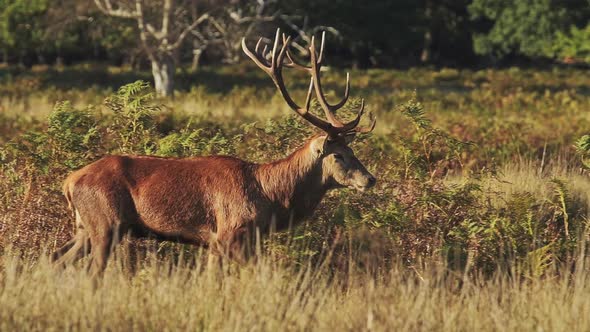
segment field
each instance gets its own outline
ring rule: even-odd
[[[362,97],[378,119],[375,132],[358,138],[353,146],[358,157],[379,180],[375,188],[365,194],[345,189],[329,193],[312,219],[288,232],[272,234],[261,241],[258,261],[242,265],[226,261],[222,267],[207,264],[207,253],[198,248],[153,240],[125,240],[100,282],[87,277],[84,261],[61,272],[49,265],[47,254],[72,237],[73,219],[61,194],[61,183],[68,173],[106,154],[149,154],[163,156],[226,154],[261,163],[285,156],[314,132],[287,107],[268,79],[251,66],[234,66],[179,73],[178,90],[173,99],[154,99],[150,86],[137,80],[149,80],[149,74],[91,64],[64,68],[38,67],[28,70],[0,67],[0,322],[0,330],[94,329],[99,330],[178,330],[590,330],[590,286],[587,245],[589,238],[590,181],[585,164],[590,148],[590,140],[583,138],[590,127],[590,77],[586,71],[572,68],[471,70],[431,69],[352,71],[352,99],[341,116],[350,116]],[[324,74],[329,99],[336,100],[344,87],[345,71],[331,69]],[[297,100],[303,100],[308,80],[299,74],[285,77]]]

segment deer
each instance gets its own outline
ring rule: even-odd
[[[335,112],[344,106],[349,96],[351,78],[347,73],[344,97],[337,104],[330,104],[324,95],[320,75],[324,54],[325,34],[322,35],[320,50],[316,51],[314,38],[310,44],[310,66],[298,62],[289,50],[291,38],[277,30],[272,49],[266,46],[261,50],[261,37],[253,52],[242,38],[242,48],[246,55],[271,78],[278,91],[292,110],[322,132],[311,137],[300,147],[283,159],[257,164],[233,157],[216,155],[181,158],[129,155],[107,155],[70,174],[63,183],[63,192],[69,208],[75,217],[75,236],[50,256],[55,264],[66,266],[90,254],[88,268],[92,275],[100,275],[106,267],[109,256],[125,234],[141,237],[147,236],[205,247],[218,254],[224,253],[238,261],[247,259],[244,247],[256,232],[267,234],[271,228],[278,231],[291,227],[310,217],[328,191],[340,188],[351,188],[362,192],[374,186],[377,180],[357,158],[349,145],[358,133],[369,133],[375,128],[376,118],[370,114],[370,126],[359,126],[365,105],[362,99],[354,120],[345,123],[335,117]],[[292,68],[309,73],[310,82],[303,108],[292,99],[285,85],[282,74],[283,67]],[[313,92],[325,115],[325,119],[315,115],[309,110]]]

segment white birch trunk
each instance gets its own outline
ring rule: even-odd
[[[163,56],[162,58],[156,61],[151,61],[152,69],[152,73],[154,78],[155,86],[156,93],[160,96],[169,97],[173,95],[174,87],[174,80],[175,66],[174,59],[169,56]]]

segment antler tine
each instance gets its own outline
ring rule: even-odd
[[[288,49],[289,46],[291,41],[291,37],[289,36],[284,42],[282,47],[277,58],[278,65],[282,70],[282,66],[284,65],[284,59],[285,55],[289,52]]]
[[[245,38],[242,38],[242,48],[243,50],[250,59],[255,62],[255,64],[263,70],[268,74],[270,75],[270,68],[267,60],[262,57],[257,53],[253,53],[247,46],[246,43]]]
[[[346,82],[344,96],[342,100],[338,103],[332,106],[336,110],[342,107],[347,101],[349,97],[350,87],[350,75],[347,71],[346,76]]]
[[[268,45],[265,44],[263,48],[261,53],[260,54],[262,58],[268,61],[267,57],[268,55]],[[272,65],[269,63],[267,63],[267,66],[269,67]]]
[[[282,62],[277,62],[277,51],[279,43],[280,31],[280,29],[277,29],[276,33],[272,50],[271,59],[271,66],[273,69],[277,68],[281,68],[279,67],[282,66]]]
[[[304,65],[296,61],[289,50],[289,48],[291,40],[287,38],[285,34],[282,35],[283,39],[283,43],[289,46],[287,46],[286,55],[289,61],[290,62],[283,64],[289,68],[293,68],[309,72],[311,72],[312,68]]]
[[[321,64],[323,60],[324,51],[325,41],[325,31],[323,31],[322,34],[322,38],[320,48],[320,52],[318,58],[318,63]],[[312,35],[312,46],[313,44],[313,39],[314,39]]]
[[[358,111],[357,112],[357,116],[351,121],[345,124],[338,128],[340,133],[341,132],[348,132],[356,129],[356,128],[360,122],[361,119],[364,112],[365,103],[364,105],[364,99],[361,99],[361,104]]]
[[[263,38],[261,37],[260,37],[257,42],[255,48],[255,53],[258,53],[259,49],[261,43]]]
[[[376,117],[371,113],[369,113],[369,116],[371,120],[371,124],[367,127],[356,127],[355,130],[356,132],[361,133],[368,133],[372,131],[375,127],[376,123]]]
[[[347,77],[346,86],[343,99],[336,104],[332,105],[329,104],[326,99],[322,89],[320,76],[321,64],[316,53],[315,46],[315,39],[313,36],[312,39],[310,49],[311,56],[312,76],[314,81],[316,96],[329,122],[335,127],[344,127],[344,124],[335,117],[334,112],[343,106],[347,101],[349,97],[350,87],[350,77],[347,72]],[[322,37],[322,44],[319,56],[323,57],[324,39]]]
[[[306,112],[308,112],[310,108],[312,94],[314,89],[313,86],[313,78],[310,79],[310,84],[308,90],[306,98],[305,107]]]

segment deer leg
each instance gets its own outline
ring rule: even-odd
[[[247,249],[244,244],[245,244],[241,237],[237,237],[232,240],[228,247],[228,255],[230,259],[237,262],[243,266],[248,260]]]
[[[79,230],[74,239],[70,241],[65,245],[52,254],[51,258],[54,263],[59,266],[65,267],[65,265],[73,263],[82,258],[90,253],[90,240],[87,232],[83,230]]]
[[[77,231],[73,238],[69,241],[63,246],[54,252],[51,256],[51,262],[55,262],[63,256],[74,248],[74,252],[81,246],[80,241],[83,240],[83,235],[84,231],[82,222],[81,217],[77,210],[75,210],[76,225]]]
[[[228,258],[241,264],[245,264],[248,259],[248,248],[250,244],[248,228],[244,227],[234,230],[230,233],[221,236],[217,238],[216,248],[212,248],[215,252],[225,258]]]
[[[107,265],[108,258],[110,255],[111,248],[111,244],[113,241],[113,237],[112,232],[108,231],[102,234],[94,234],[90,237],[92,249],[92,261],[90,265],[90,272],[92,277],[96,277],[102,274],[105,269]]]
[[[77,238],[75,237],[69,241],[64,245],[55,251],[51,254],[51,262],[53,263],[55,262],[72,248],[75,244],[77,240]]]
[[[110,256],[114,251],[116,246],[121,240],[124,234],[121,232],[122,228],[119,224],[115,225],[110,224],[96,230],[90,238],[92,249],[92,261],[90,267],[91,276],[95,277],[101,275],[106,267]]]

